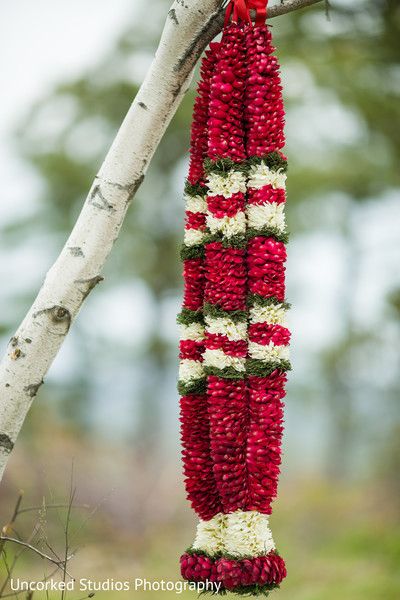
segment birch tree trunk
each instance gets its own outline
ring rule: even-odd
[[[93,183],[78,219],[65,245],[56,261],[50,269],[32,306],[10,342],[5,356],[0,365],[0,480],[28,410],[41,385],[46,374],[84,301],[93,288],[102,280],[101,271],[119,233],[129,204],[143,180],[150,161],[170,121],[189,86],[195,64],[206,46],[222,27],[223,11],[220,0],[175,0],[168,14],[157,52],[145,80],[129,110],[105,159]],[[292,0],[268,10],[269,18],[316,3],[321,0]]]

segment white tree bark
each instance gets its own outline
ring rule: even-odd
[[[26,415],[39,388],[85,298],[102,279],[101,271],[119,233],[129,204],[142,181],[150,161],[164,132],[189,86],[195,64],[207,44],[220,30],[223,18],[220,0],[175,0],[169,12],[156,54],[145,80],[127,114],[89,192],[79,217],[61,253],[49,271],[35,301],[9,344],[6,355],[0,365],[0,480]],[[315,3],[321,0],[293,0],[269,9],[269,18]]]

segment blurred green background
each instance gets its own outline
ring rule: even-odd
[[[289,576],[275,596],[287,600],[396,600],[400,598],[399,477],[400,465],[399,374],[400,360],[399,197],[400,179],[400,9],[397,0],[339,0],[332,3],[329,21],[322,4],[271,21],[282,72],[287,113],[288,217],[291,236],[287,269],[293,365],[286,403],[286,427],[281,485],[271,522],[276,544],[287,563]],[[133,204],[105,272],[105,281],[91,294],[34,403],[8,467],[0,500],[0,524],[8,522],[20,488],[25,490],[23,507],[67,501],[72,461],[77,503],[98,507],[94,514],[85,508],[73,511],[74,543],[80,548],[68,567],[76,577],[127,579],[140,578],[178,580],[178,555],[193,542],[196,519],[186,501],[180,472],[177,381],[177,332],[175,321],[183,291],[178,253],[183,227],[182,189],[186,172],[191,112],[194,96],[193,90],[185,98],[163,140]],[[20,104],[2,140],[3,169],[9,164],[0,212],[1,262],[0,332],[2,349],[27,310],[45,274],[59,252],[77,216],[94,175],[141,82],[154,53],[170,0],[152,0],[150,20],[148,2],[138,0],[132,9],[122,0],[114,3],[115,19],[107,2],[70,2],[70,15],[65,7],[40,0],[35,15],[24,0],[17,14],[11,1],[4,2],[3,44],[18,26],[25,53],[18,54],[11,86]],[[25,512],[15,525],[24,539],[39,522],[33,542],[45,549],[45,529],[55,548],[62,549],[64,508]],[[60,68],[31,96],[25,91],[37,80],[28,53],[52,53],[45,40],[59,37]],[[27,551],[18,561],[14,576],[40,578],[52,568]],[[96,19],[103,23],[103,39],[86,43],[85,29],[96,30]],[[157,598],[161,592],[136,592],[138,597]],[[16,548],[6,545],[8,565],[12,562]],[[97,595],[112,600],[123,595],[104,592]],[[7,566],[2,558],[0,573],[4,579]],[[72,73],[62,66],[74,62]]]

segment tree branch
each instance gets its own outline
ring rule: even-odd
[[[72,575],[66,570],[65,565],[66,562],[73,558],[73,555],[67,556],[65,560],[57,560],[50,556],[44,553],[34,546],[27,542],[25,542],[16,538],[1,535],[0,540],[9,542],[14,543],[20,546],[32,551],[42,558],[52,563],[64,572],[72,579],[73,579]]]
[[[324,0],[293,0],[285,1],[287,0],[282,0],[281,3],[274,6],[269,7],[267,11],[267,18],[271,18],[279,16],[310,6]]]
[[[90,190],[79,217],[61,253],[49,271],[35,301],[9,344],[7,353],[0,365],[0,479],[29,408],[86,297],[102,279],[100,273],[119,233],[128,207],[143,179],[151,159],[170,121],[189,86],[194,67],[205,47],[221,31],[224,9],[219,0],[175,0],[168,15],[156,55],[144,81],[123,122]],[[268,9],[268,17],[274,17],[313,4],[322,0],[291,0]]]

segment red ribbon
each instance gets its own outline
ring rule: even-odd
[[[249,9],[253,9],[256,10],[256,19],[255,23],[257,27],[265,24],[267,13],[267,8],[268,0],[248,0],[248,5]]]
[[[256,16],[255,25],[260,26],[264,24],[267,16],[267,8],[268,0],[231,0],[227,7],[224,26],[226,26],[232,15],[232,21],[235,22],[242,21],[251,23],[250,10],[256,10]]]
[[[247,6],[247,0],[231,0],[228,5],[226,10],[224,26],[228,24],[232,14],[232,22],[238,22],[239,20],[246,21],[250,22],[250,17],[249,10]]]

